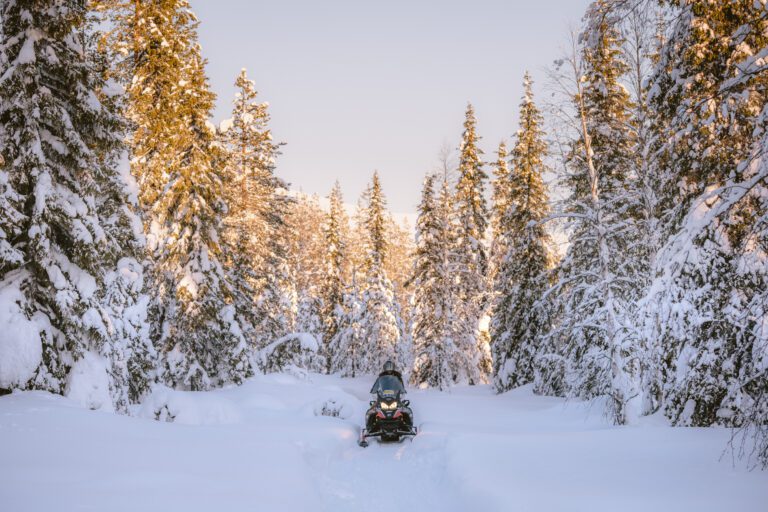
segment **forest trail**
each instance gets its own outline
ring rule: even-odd
[[[496,396],[489,387],[460,387],[447,392],[412,390],[409,395],[421,432],[414,440],[388,444],[374,442],[366,449],[356,446],[356,435],[366,407],[371,378],[347,379],[318,375],[300,377],[278,374],[253,378],[241,386],[201,394],[159,390],[129,417],[85,410],[66,398],[42,392],[17,393],[0,398],[0,502],[5,510],[17,512],[54,510],[167,511],[382,511],[587,511],[762,511],[768,499],[768,472],[748,471],[744,464],[722,455],[730,434],[726,429],[672,429],[659,417],[646,418],[640,426],[619,428],[606,424],[601,403],[565,402],[560,399],[534,396],[527,388]],[[174,418],[172,423],[151,421],[156,415]],[[323,408],[338,417],[321,415]]]

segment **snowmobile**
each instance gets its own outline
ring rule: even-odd
[[[358,444],[362,447],[368,446],[367,438],[378,438],[382,441],[399,442],[403,437],[416,436],[417,429],[413,424],[413,415],[409,401],[401,398],[406,392],[400,376],[381,374],[372,388],[371,393],[376,395],[376,399],[370,402],[370,408],[366,414],[366,427],[361,430]]]

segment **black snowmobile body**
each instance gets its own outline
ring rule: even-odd
[[[402,381],[399,376],[389,375],[381,375],[371,391],[376,394],[376,399],[370,402],[370,408],[366,413],[366,426],[361,432],[359,442],[360,446],[367,446],[367,438],[376,437],[383,441],[398,441],[405,436],[414,436],[417,432],[413,424],[413,414],[408,400],[401,399],[405,392]]]

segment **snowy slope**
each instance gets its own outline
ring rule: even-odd
[[[559,399],[535,397],[526,388],[497,396],[486,387],[458,388],[449,393],[412,390],[410,398],[423,432],[411,442],[360,448],[355,443],[358,424],[367,405],[370,379],[345,379],[316,375],[303,379],[284,374],[254,378],[241,387],[203,393],[187,393],[160,389],[130,417],[82,409],[69,399],[41,392],[26,392],[0,397],[0,511],[96,510],[101,511],[360,511],[364,510],[471,511],[764,511],[768,500],[768,472],[748,471],[722,454],[730,433],[722,429],[672,429],[651,417],[638,427],[611,427],[604,422],[599,404],[568,403]],[[174,416],[174,423],[149,420],[157,413],[163,417]],[[338,417],[317,416],[324,409],[338,412]]]

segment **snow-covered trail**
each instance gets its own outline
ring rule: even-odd
[[[525,511],[765,511],[768,500],[768,472],[750,471],[722,454],[730,432],[722,429],[672,429],[659,418],[647,418],[641,426],[618,428],[605,424],[601,406],[533,396],[527,388],[496,396],[487,387],[459,388],[449,392],[412,391],[409,396],[422,431],[411,443],[373,444],[364,450],[356,445],[357,429],[366,406],[371,379],[343,379],[313,374],[303,381],[287,374],[257,377],[240,387],[204,393],[184,393],[161,389],[131,417],[84,410],[68,399],[36,391],[0,397],[0,510],[12,512],[35,511],[280,511]],[[174,423],[157,422],[146,418],[158,414],[175,416]],[[322,409],[337,411],[338,417],[321,416]]]

